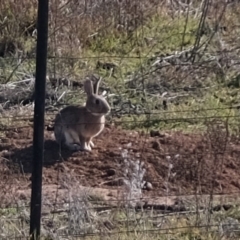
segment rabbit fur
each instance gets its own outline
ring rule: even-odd
[[[101,78],[95,83],[94,87],[91,80],[86,80],[84,83],[84,89],[87,95],[86,105],[82,106],[68,106],[60,111],[56,116],[55,120],[54,129],[54,133],[56,141],[61,145],[62,144],[66,145],[70,150],[76,151],[81,150],[90,151],[94,145],[92,139],[101,133],[104,128],[105,124],[105,115],[109,114],[111,109],[108,103],[103,96],[98,95],[98,91]]]

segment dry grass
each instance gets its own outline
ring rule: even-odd
[[[42,239],[46,240],[49,239],[82,239],[112,239],[113,237],[124,240],[129,239],[173,239],[235,239],[239,235],[240,225],[238,221],[240,217],[239,212],[238,199],[234,196],[221,196],[217,197],[205,196],[195,196],[181,197],[182,204],[187,208],[184,210],[176,210],[172,211],[168,209],[169,204],[171,197],[165,202],[166,209],[159,210],[157,204],[155,208],[142,209],[126,208],[111,206],[114,202],[107,202],[101,199],[101,196],[95,195],[86,189],[78,188],[79,183],[69,178],[70,174],[65,180],[64,187],[61,187],[56,194],[60,195],[64,189],[64,194],[61,194],[61,202],[52,205],[53,196],[49,198],[52,189],[44,190],[43,202],[42,225]],[[8,239],[27,238],[29,229],[29,208],[25,201],[17,201],[17,207],[8,207],[0,209],[0,236],[4,239]]]
[[[119,116],[119,124],[123,123],[125,127],[132,128],[181,129],[189,131],[209,131],[208,120],[217,118],[230,125],[231,134],[238,128],[239,111],[231,106],[237,106],[240,98],[238,89],[240,85],[239,80],[239,17],[240,7],[238,3],[226,4],[224,0],[212,3],[207,10],[202,8],[207,1],[191,1],[192,5],[187,5],[182,1],[129,0],[118,1],[112,0],[72,1],[54,0],[50,2],[49,25],[49,49],[48,70],[49,76],[56,79],[62,77],[71,80],[82,81],[87,75],[96,74],[104,77],[104,86],[113,109],[114,122]],[[67,179],[63,185],[67,188],[66,203],[53,210],[49,199],[44,198],[43,235],[45,239],[70,239],[74,235],[87,239],[160,239],[231,239],[226,230],[222,236],[219,226],[229,217],[233,220],[240,219],[238,205],[227,211],[212,212],[212,200],[205,204],[203,210],[199,210],[198,202],[189,203],[186,213],[177,212],[173,214],[153,209],[115,208],[110,207],[105,210],[99,210],[99,205],[107,205],[104,201],[93,201],[86,192],[72,187],[81,184],[72,179]],[[17,82],[35,74],[35,58],[37,0],[26,0],[20,3],[18,0],[0,1],[0,80],[4,87],[15,87]],[[29,209],[26,202],[19,202],[19,208],[6,208],[0,210],[0,236],[3,238],[28,237]],[[32,123],[26,120],[25,116],[33,112],[33,104],[23,106],[19,103],[14,107],[0,112],[2,136],[6,134],[6,127],[24,126]],[[62,103],[77,103],[83,94],[78,88],[75,93],[71,91],[66,98],[62,98]],[[14,94],[2,90],[6,98]],[[33,90],[28,86],[24,86],[26,92]],[[1,102],[4,109],[6,99]],[[53,89],[59,98],[57,89]],[[182,121],[170,121],[175,118]]]
[[[239,85],[238,74],[239,63],[237,42],[239,29],[237,25],[239,17],[238,13],[239,7],[237,3],[227,4],[222,1],[209,5],[205,16],[203,6],[206,1],[193,1],[189,6],[172,1],[110,1],[65,1],[55,0],[50,2],[49,33],[49,48],[48,71],[50,77],[81,81],[88,75],[97,74],[104,77],[104,88],[107,92],[112,107],[119,110],[127,102],[134,108],[129,110],[139,113],[136,109],[140,107],[140,114],[151,113],[164,116],[166,108],[170,111],[179,112],[187,111],[196,116],[193,111],[200,108],[226,108],[238,104],[239,96],[237,89]],[[0,77],[2,82],[17,81],[34,74],[35,68],[34,62],[36,30],[36,1],[28,0],[22,5],[13,0],[0,4],[0,18],[2,25],[0,32],[0,45],[4,49],[0,63],[2,65]],[[69,91],[62,100],[63,103],[78,103],[83,94],[77,90],[77,92]],[[172,128],[172,124],[154,124],[156,128]],[[134,117],[130,116],[130,120],[144,120],[146,116]],[[180,124],[179,129],[186,129],[185,125]],[[225,111],[220,111],[217,115],[225,115]],[[137,127],[127,123],[125,127]],[[239,114],[233,111],[233,117]],[[57,98],[62,94],[56,92]],[[180,117],[186,117],[183,112]],[[204,24],[200,24],[202,17]]]

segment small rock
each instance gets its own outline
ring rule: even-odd
[[[151,183],[150,182],[146,182],[145,186],[146,190],[148,190],[149,191],[153,189],[153,187]]]
[[[54,131],[54,126],[48,125],[47,124],[46,130],[49,131]]]
[[[131,142],[127,144],[126,147],[128,148],[132,147],[132,143]]]
[[[3,150],[1,153],[3,157],[7,158],[11,157],[12,154],[13,156],[13,152],[8,150]]]

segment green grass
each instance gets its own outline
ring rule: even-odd
[[[120,108],[122,103],[129,102],[135,107],[139,103],[146,114],[135,115],[130,111],[114,121],[121,123],[123,127],[128,128],[146,129],[153,128],[157,129],[193,131],[197,130],[202,131],[206,129],[206,120],[213,118],[219,118],[224,121],[230,115],[229,122],[234,130],[237,125],[238,111],[226,109],[236,104],[240,99],[238,91],[239,81],[237,72],[233,69],[221,69],[214,63],[204,63],[209,57],[216,55],[220,48],[219,37],[229,44],[229,48],[233,46],[232,39],[237,36],[238,30],[234,27],[238,21],[238,14],[227,9],[222,21],[228,23],[228,28],[231,34],[227,34],[220,32],[212,40],[201,57],[199,69],[194,69],[195,65],[188,68],[174,64],[158,69],[152,64],[161,56],[172,55],[176,52],[191,48],[195,42],[200,18],[196,18],[190,14],[187,19],[186,14],[177,14],[173,17],[164,6],[155,6],[150,9],[144,9],[146,14],[129,12],[129,16],[134,19],[135,14],[141,15],[138,25],[130,24],[131,30],[124,26],[117,28],[118,18],[114,8],[108,13],[100,13],[95,19],[85,15],[78,17],[73,14],[75,10],[71,4],[65,6],[66,11],[59,11],[60,4],[56,2],[54,7],[50,9],[49,36],[49,55],[57,57],[48,60],[48,73],[50,77],[62,77],[72,80],[83,80],[86,75],[96,73],[103,77],[106,85],[115,96],[109,99],[113,108]],[[17,49],[23,52],[23,61],[6,58],[0,58],[0,82],[5,83],[11,81],[16,81],[23,78],[25,74],[33,74],[35,70],[34,58],[29,60],[28,56],[34,57],[35,38],[25,34],[27,29],[32,25],[36,16],[36,7],[34,1],[28,0],[24,6],[12,3],[0,5],[3,13],[0,18],[4,26],[1,31],[0,43],[11,42],[16,45],[22,45]],[[69,91],[63,102],[70,104],[82,104],[85,98],[84,92],[74,91]],[[214,29],[215,19],[208,18],[206,22],[209,29],[201,39],[201,44],[208,40]],[[97,68],[98,62],[104,63],[112,63],[116,65],[114,72],[101,68]],[[167,91],[167,110],[163,109],[163,98],[159,97]],[[196,89],[185,91],[184,89],[192,86]],[[71,18],[65,16],[67,10]],[[133,7],[128,5],[126,11]],[[132,85],[126,83],[131,80]],[[155,90],[157,85],[160,90]],[[19,16],[16,12],[22,12]],[[58,21],[54,22],[54,16]],[[12,55],[18,58],[18,54]],[[208,110],[216,107],[216,110]],[[57,16],[55,11],[58,8]],[[24,11],[25,7],[29,11]],[[220,14],[220,9],[216,15]],[[8,16],[5,21],[4,16]],[[64,31],[65,35],[61,35]]]
[[[114,96],[108,98],[113,108],[120,110],[124,106],[118,117],[114,115],[114,119],[109,119],[127,129],[136,129],[146,131],[152,129],[191,132],[206,132],[209,125],[215,121],[220,125],[227,124],[231,133],[239,132],[239,110],[231,107],[239,104],[240,98],[239,89],[240,83],[238,69],[231,63],[221,63],[218,58],[227,54],[233,59],[238,56],[239,16],[239,8],[227,9],[220,27],[227,25],[227,32],[219,32],[214,35],[209,45],[204,45],[214,31],[219,13],[212,10],[214,17],[207,19],[208,32],[201,37],[200,43],[204,46],[199,50],[202,55],[198,58],[196,63],[189,66],[186,56],[179,64],[170,64],[166,67],[157,67],[152,65],[160,56],[164,57],[191,48],[195,42],[200,18],[189,14],[187,22],[186,14],[178,13],[174,16],[168,13],[166,8],[158,9],[151,9],[151,14],[143,8],[144,15],[141,23],[136,27],[130,24],[131,30],[127,30],[125,26],[118,31],[116,25],[118,17],[113,14],[104,14],[98,9],[93,11],[93,15],[83,14],[78,14],[77,7],[69,2],[65,8],[61,8],[60,3],[56,1],[50,8],[49,35],[49,56],[57,57],[48,59],[48,73],[50,77],[59,77],[71,80],[83,81],[86,75],[97,73],[104,78],[104,83]],[[67,211],[58,215],[48,214],[48,218],[43,218],[43,226],[46,234],[52,230],[69,234],[71,228],[70,217],[82,220],[87,226],[85,232],[94,236],[85,235],[84,239],[108,239],[177,240],[216,240],[221,238],[216,228],[220,222],[228,217],[240,220],[240,211],[238,205],[228,211],[206,212],[179,214],[164,214],[154,210],[140,212],[128,209],[114,209],[98,212],[93,210],[95,200],[102,201],[96,196],[91,196],[86,207],[90,214],[88,219],[81,219],[82,215],[75,211],[72,217]],[[27,0],[20,4],[15,0],[0,4],[0,48],[7,47],[6,55],[0,58],[0,84],[15,82],[33,74],[35,70],[35,50],[36,40],[34,36],[26,34],[26,30],[33,26],[36,18],[36,0]],[[12,208],[0,210],[0,234],[28,235],[28,208],[24,213]],[[29,115],[32,109],[24,111],[4,112],[0,124],[2,131],[1,137],[4,137],[8,127],[16,126],[16,114]],[[69,104],[82,104],[86,96],[80,89],[73,91],[69,91],[62,102]],[[101,68],[97,68],[98,62],[116,64],[115,72]],[[203,225],[214,225],[213,229],[199,228],[195,227]],[[26,121],[20,119],[17,123],[18,127],[26,125]],[[129,16],[134,19],[136,13],[127,11]],[[167,101],[167,109],[164,109],[163,100]],[[113,229],[107,227],[108,221],[113,225]],[[211,57],[217,59],[208,62]],[[43,239],[54,239],[48,236]],[[190,209],[196,210],[196,205]]]
[[[183,101],[178,104],[174,104],[168,103],[168,110],[152,110],[148,113],[144,114],[126,114],[121,118],[115,121],[120,124],[125,128],[134,129],[145,129],[168,130],[175,131],[180,130],[186,132],[199,132],[206,131],[207,125],[211,122],[216,121],[224,123],[228,123],[229,129],[231,132],[235,131],[238,126],[238,122],[240,117],[239,110],[236,108],[230,108],[231,104],[227,104],[230,100],[229,96],[221,90],[213,93],[208,93],[204,94],[202,98],[189,97],[184,101]],[[223,97],[226,100],[223,103]]]
[[[89,67],[93,72],[98,60],[105,62],[114,62],[117,66],[117,70],[113,77],[107,77],[107,82],[112,86],[114,90],[117,89],[121,91],[127,90],[123,88],[124,80],[128,79],[131,74],[137,71],[143,74],[149,71],[149,58],[162,54],[166,54],[171,52],[174,50],[180,50],[182,46],[185,47],[190,46],[194,41],[196,28],[197,26],[196,22],[193,18],[185,27],[184,22],[185,21],[184,17],[173,21],[171,18],[166,16],[157,14],[157,15],[151,17],[144,25],[139,27],[130,35],[126,34],[125,32],[121,33],[115,33],[114,31],[105,33],[99,33],[95,40],[91,40],[91,46],[84,51],[84,56],[87,58],[95,57],[89,60]],[[110,75],[106,71],[101,69],[98,73],[104,76]]]

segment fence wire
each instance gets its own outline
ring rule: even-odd
[[[46,91],[46,106],[42,208],[42,235],[43,239],[135,239],[239,239],[240,225],[239,220],[240,170],[239,93],[239,48],[238,44],[240,7],[238,1],[217,1],[201,0],[179,1],[113,0],[69,1],[51,0],[49,19],[48,72]],[[20,4],[17,0],[0,2],[0,108],[0,239],[29,239],[32,148],[35,70],[36,16],[36,0],[27,0]],[[107,117],[104,131],[93,140],[95,145],[91,152],[78,151],[73,152],[56,142],[54,135],[54,118],[66,106],[84,106],[87,97],[84,88],[84,80],[89,79],[94,83],[102,78],[99,91],[111,105],[111,112]]]

